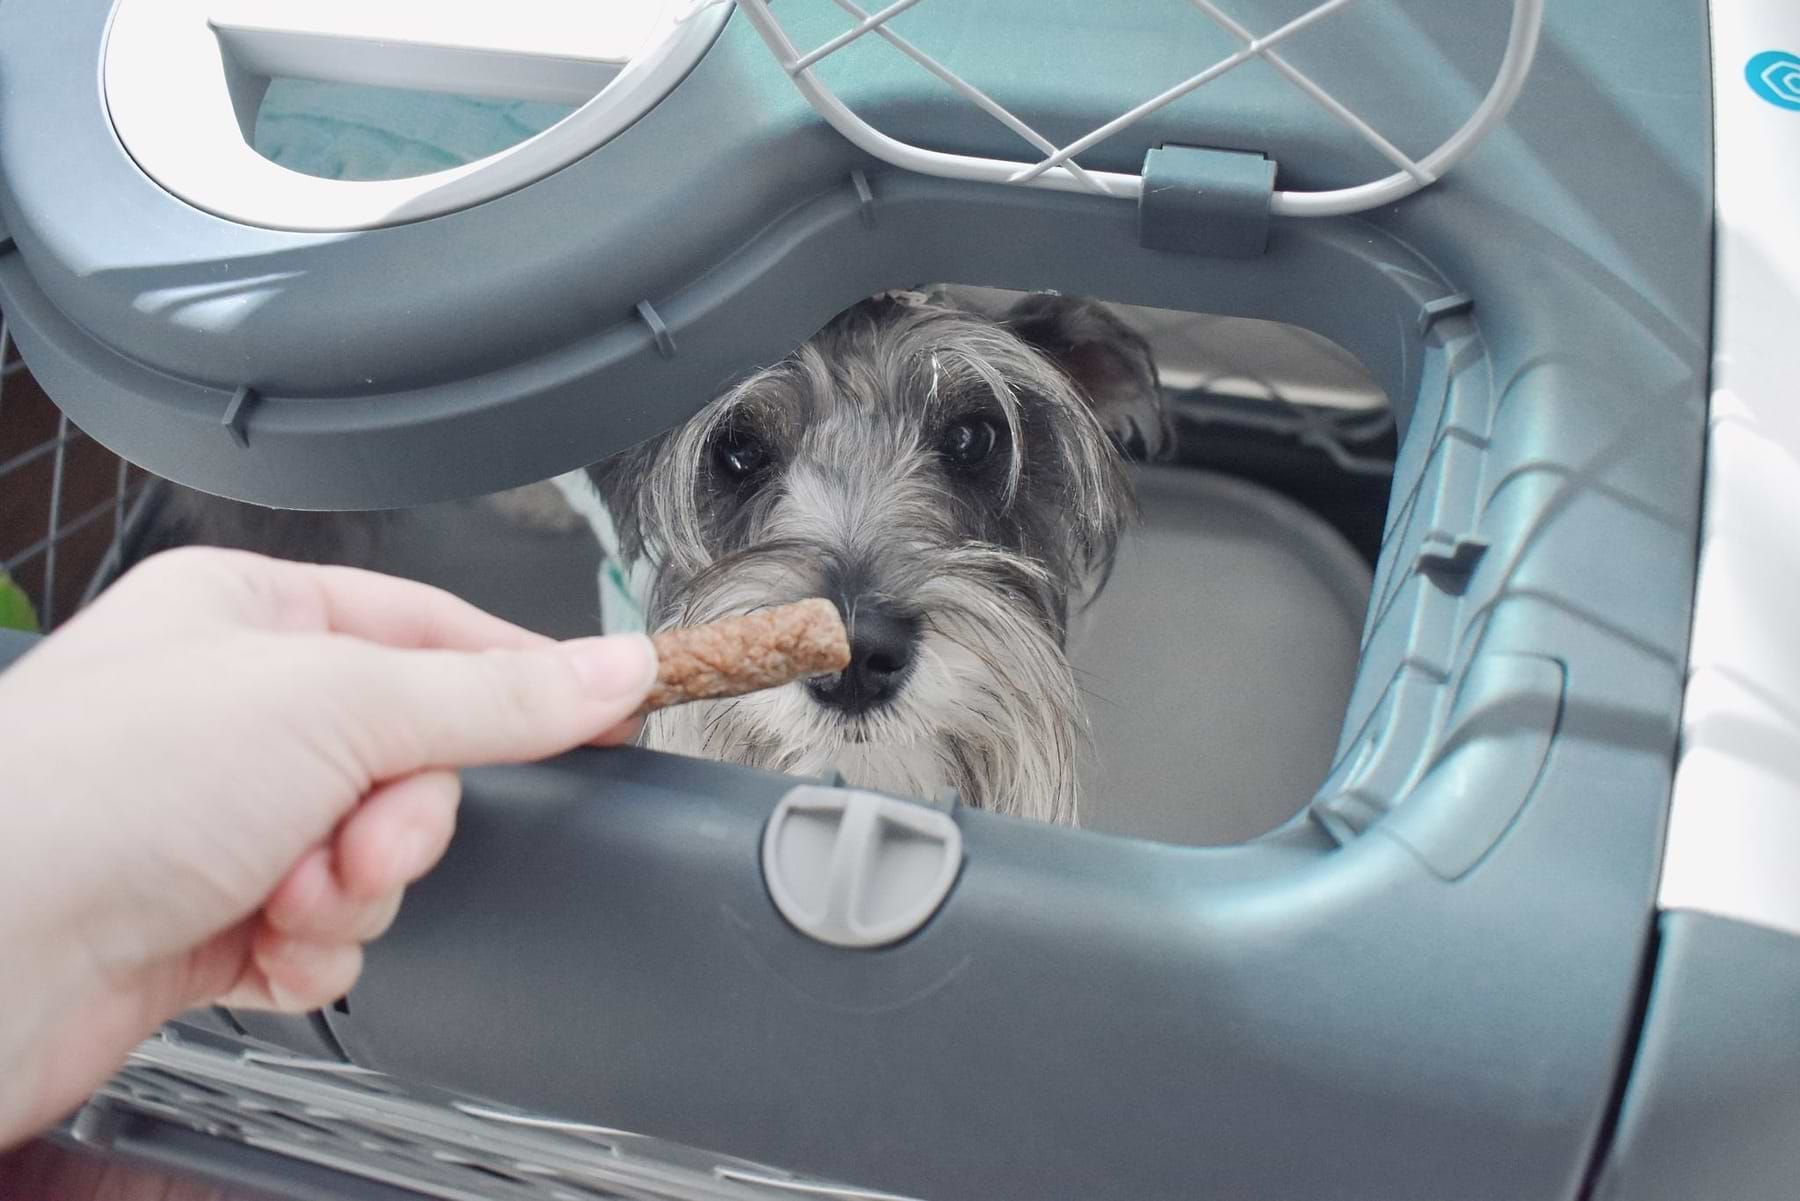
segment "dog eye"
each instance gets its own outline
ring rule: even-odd
[[[945,427],[940,444],[941,453],[948,462],[959,467],[972,467],[984,461],[993,452],[998,440],[998,430],[995,423],[985,418],[970,418],[956,421]]]
[[[714,457],[721,470],[735,480],[745,480],[755,475],[767,465],[769,458],[768,450],[761,441],[752,434],[741,430],[726,430],[714,445]]]

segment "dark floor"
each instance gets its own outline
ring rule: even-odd
[[[259,1195],[227,1190],[198,1180],[135,1167],[69,1151],[45,1142],[36,1142],[0,1155],[0,1201],[264,1201]]]

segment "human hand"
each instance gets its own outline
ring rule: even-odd
[[[0,1148],[59,1116],[99,1085],[136,1043],[173,1015],[202,1002],[306,1011],[347,993],[361,967],[361,948],[392,922],[404,887],[437,863],[451,836],[459,791],[456,767],[539,759],[587,742],[624,742],[655,674],[655,652],[641,635],[552,643],[423,585],[345,568],[305,566],[235,552],[189,549],[149,559],[0,678],[0,971],[11,984],[0,1039]]]

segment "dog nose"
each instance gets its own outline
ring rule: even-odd
[[[842,673],[809,681],[809,689],[821,703],[858,715],[890,701],[899,693],[914,661],[920,623],[918,618],[884,602],[859,601],[851,607],[853,616],[849,618],[851,662]]]

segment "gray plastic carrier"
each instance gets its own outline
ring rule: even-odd
[[[474,494],[580,466],[676,424],[749,367],[776,359],[848,304],[884,288],[943,280],[1295,322],[1354,351],[1392,397],[1403,440],[1357,683],[1331,775],[1282,830],[1244,846],[1187,849],[952,810],[955,879],[902,937],[811,938],[785,919],[763,871],[768,820],[801,781],[623,749],[467,774],[462,827],[443,867],[420,884],[345,1002],[311,1018],[199,1014],[182,1047],[275,1045],[534,1114],[642,1134],[871,1189],[931,1199],[1572,1198],[1590,1194],[1624,1094],[1635,1100],[1606,1195],[1659,1195],[1628,1184],[1665,1175],[1642,1148],[1681,1118],[1635,1096],[1706,1074],[1682,1044],[1697,1021],[1664,991],[1690,987],[1709,943],[1683,930],[1650,1012],[1652,1075],[1627,1076],[1657,952],[1654,911],[1695,570],[1709,335],[1711,130],[1705,5],[1604,0],[1551,4],[1528,87],[1503,126],[1438,185],[1358,217],[1270,218],[1269,188],[1319,189],[1369,177],[1368,150],[1272,71],[1236,71],[1096,147],[1084,166],[1146,174],[1147,203],[934,178],[877,163],[820,120],[738,11],[686,80],[630,130],[543,180],[466,210],[346,236],[290,233],[232,223],[176,201],[138,170],[113,135],[94,78],[108,0],[8,0],[0,12],[0,299],[35,374],[81,427],[154,472],[231,497],[287,507],[377,507]],[[1189,7],[1152,0],[1073,6],[1002,0],[912,9],[908,36],[1005,46],[963,73],[1060,144],[1141,98],[1143,79],[1174,74],[1206,27]],[[1400,144],[1432,145],[1488,86],[1507,34],[1506,4],[1362,0],[1334,48],[1343,62],[1392,64],[1336,77]],[[1012,156],[1010,133],[948,104],[914,65],[859,42],[834,78],[844,101],[880,129],[915,145]],[[138,1123],[120,1148],[205,1167],[191,1131],[154,1108],[154,1081],[106,1102]],[[846,26],[830,3],[793,0],[777,7],[795,41],[818,45]],[[257,1143],[216,1124],[214,1167],[243,1173]],[[1230,7],[1252,29],[1275,27],[1295,6],[1239,0]]]

